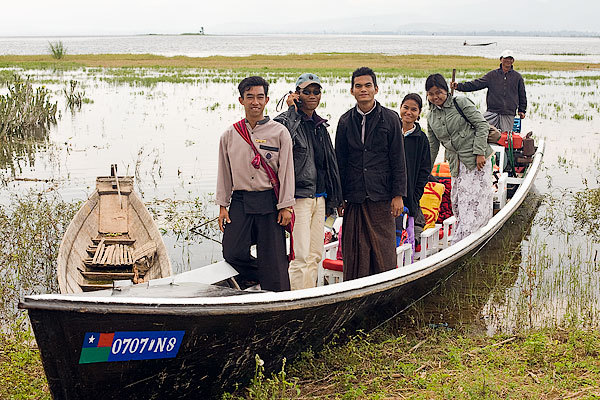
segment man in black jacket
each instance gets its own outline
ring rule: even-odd
[[[358,104],[343,115],[338,122],[336,137],[336,153],[345,203],[342,233],[342,248],[344,264],[344,281],[362,277],[396,268],[395,237],[395,218],[400,215],[404,207],[402,197],[407,195],[407,182],[403,138],[400,119],[396,112],[380,105],[374,98],[378,91],[375,73],[370,68],[362,67],[353,72],[351,91]]]
[[[451,82],[451,87],[459,91],[466,92],[476,91],[486,88],[488,89],[486,98],[487,106],[487,111],[483,114],[487,121],[503,132],[511,131],[513,128],[515,113],[516,110],[520,118],[524,120],[527,106],[527,98],[523,79],[521,75],[513,69],[514,57],[512,51],[506,49],[502,54],[500,58],[501,63],[498,69],[490,71],[482,77],[473,81],[461,83]]]
[[[292,139],[295,177],[295,221],[293,233],[294,243],[294,257],[289,266],[290,285],[292,290],[315,287],[317,283],[318,265],[322,257],[324,245],[324,228],[325,216],[333,213],[335,209],[341,205],[342,197],[337,163],[331,139],[327,130],[328,125],[326,120],[317,115],[316,110],[320,103],[322,88],[320,80],[316,74],[306,73],[300,76],[296,83],[296,91],[288,96],[289,109],[275,118],[289,130]]]

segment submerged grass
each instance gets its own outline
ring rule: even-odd
[[[15,307],[24,295],[58,291],[55,262],[56,262],[60,241],[68,224],[79,207],[78,203],[64,202],[57,194],[39,194],[30,192],[24,195],[12,195],[9,205],[0,205],[0,261],[0,327],[10,326],[24,314]]]
[[[84,98],[85,94],[85,90],[77,90],[77,86],[79,82],[75,80],[70,80],[68,86],[63,89],[63,94],[65,95],[67,107],[72,110],[79,109],[81,108]]]
[[[67,55],[58,61],[47,55],[10,55],[0,56],[0,66],[17,66],[25,68],[49,68],[98,67],[146,67],[201,68],[247,72],[271,71],[292,72],[310,70],[321,73],[347,74],[359,66],[367,65],[377,71],[401,73],[412,76],[425,76],[434,71],[448,73],[454,68],[461,70],[487,71],[498,67],[498,61],[481,57],[475,57],[436,55],[389,55],[365,53],[317,53],[315,54],[257,55],[241,57],[214,56],[208,57],[191,57],[181,56],[169,57],[147,54],[107,54],[85,55]],[[521,61],[515,66],[520,70],[550,71],[555,70],[564,71],[600,69],[600,63],[553,62],[541,61]]]
[[[15,74],[12,79],[7,82],[8,92],[6,95],[0,96],[0,137],[10,136],[13,137],[25,138],[36,128],[48,128],[51,124],[56,123],[56,118],[57,104],[50,101],[50,91],[44,87],[37,87],[35,90],[29,78],[24,79]]]

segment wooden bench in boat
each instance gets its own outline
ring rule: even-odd
[[[88,291],[111,288],[115,280],[130,280],[135,283],[140,283],[144,281],[144,277],[154,261],[154,257],[158,246],[151,240],[134,250],[133,244],[137,241],[126,236],[108,236],[100,237],[92,238],[92,244],[86,248],[89,257],[83,260],[85,269],[79,269],[86,282],[80,285],[83,291]]]

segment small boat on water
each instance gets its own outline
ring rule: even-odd
[[[464,41],[463,46],[488,46],[493,44],[497,44],[497,42],[493,42],[479,43],[469,43],[466,41]]]
[[[115,283],[113,289],[87,293],[26,296],[19,307],[28,310],[53,399],[191,399],[220,397],[223,390],[231,389],[236,383],[246,383],[254,372],[257,353],[263,361],[268,372],[280,368],[283,357],[292,358],[309,348],[318,348],[329,341],[342,329],[352,333],[356,328],[373,327],[396,315],[433,290],[438,283],[454,273],[461,261],[479,251],[517,210],[532,187],[542,161],[544,142],[540,141],[537,150],[518,177],[501,177],[499,198],[500,209],[487,224],[459,242],[445,246],[422,256],[413,263],[398,262],[399,268],[359,279],[289,292],[244,291],[213,284],[235,276],[235,270],[223,261],[176,275],[135,285]]]
[[[119,177],[115,175],[107,177],[97,177],[96,182],[96,190],[88,200],[84,203],[67,228],[59,249],[57,265],[57,272],[60,290],[62,294],[87,292],[102,289],[112,288],[114,280],[131,280],[137,283],[147,282],[151,279],[163,278],[172,275],[172,267],[161,235],[151,215],[141,200],[133,190],[133,177]]]

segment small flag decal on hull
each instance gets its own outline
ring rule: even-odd
[[[140,360],[159,359],[174,358],[177,354],[184,335],[186,331],[134,331],[132,332],[116,332],[110,333],[88,332],[85,334],[80,357],[79,364]]]

